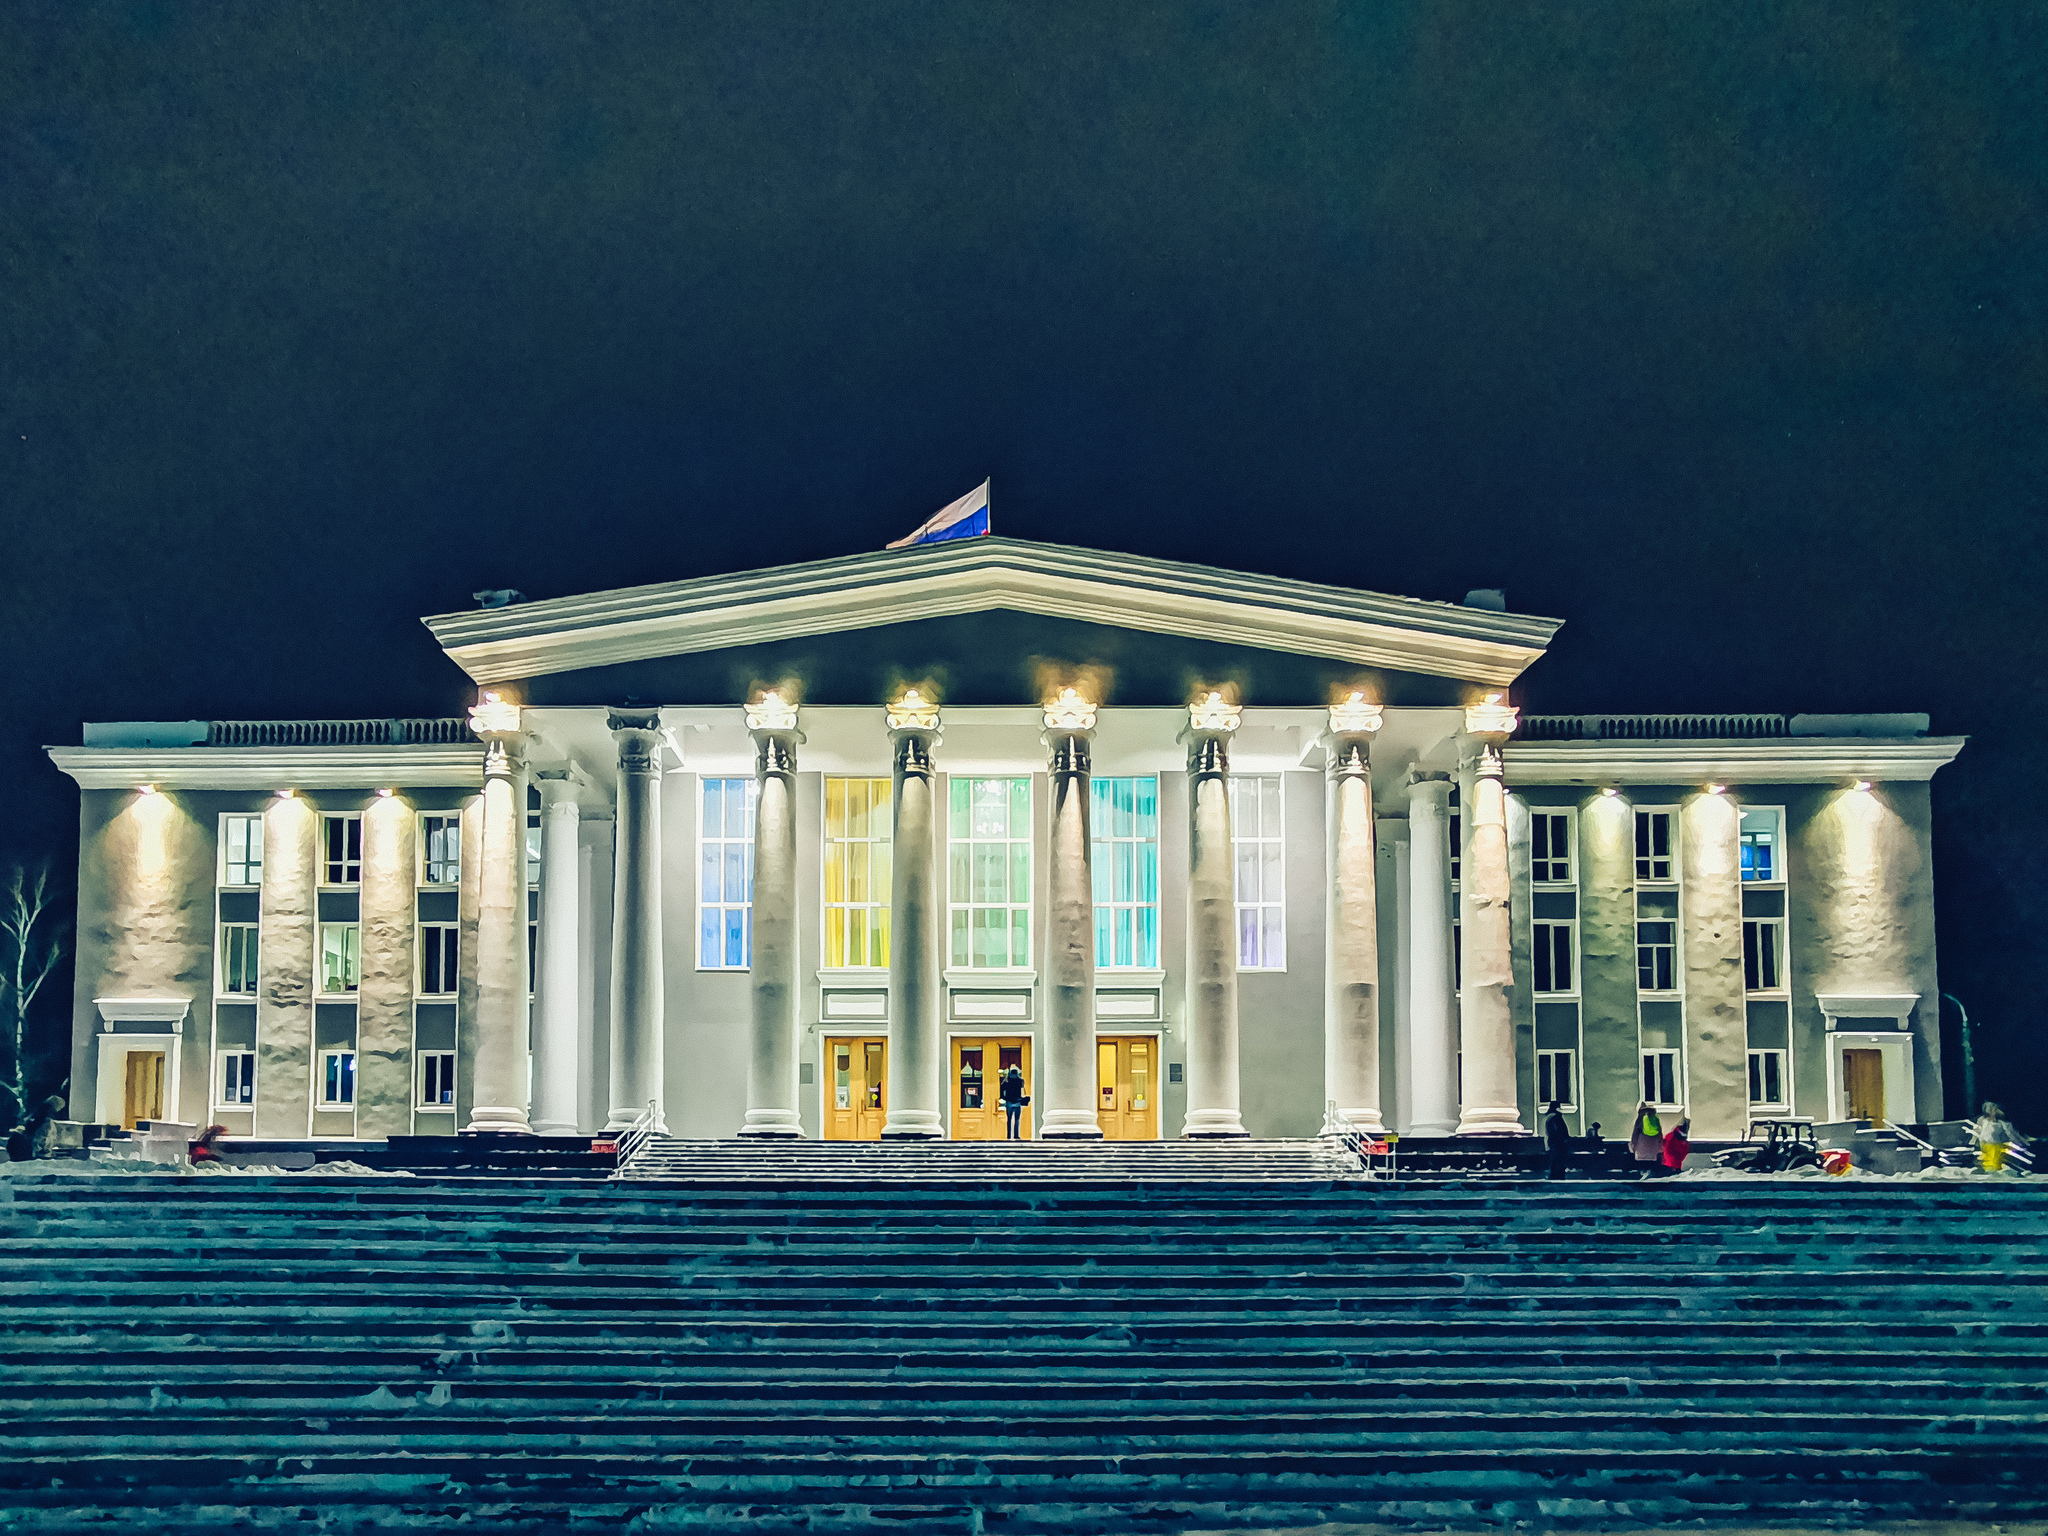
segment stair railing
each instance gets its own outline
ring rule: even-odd
[[[622,1176],[633,1158],[641,1152],[653,1134],[657,1115],[657,1103],[651,1099],[633,1122],[615,1138],[617,1151],[613,1177]]]
[[[1334,1141],[1354,1158],[1361,1173],[1370,1178],[1395,1178],[1395,1145],[1393,1136],[1372,1136],[1347,1118],[1335,1100],[1326,1100],[1325,1122],[1319,1135]]]

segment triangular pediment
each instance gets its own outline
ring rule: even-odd
[[[481,685],[999,610],[1495,686],[1507,686],[1540,655],[1562,621],[1065,546],[987,537],[433,617],[424,621],[450,657]]]

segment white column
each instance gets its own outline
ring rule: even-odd
[[[1051,782],[1051,819],[1047,937],[1047,1022],[1041,1134],[1045,1139],[1100,1139],[1102,1134],[1096,1110],[1094,905],[1090,813],[1090,744],[1096,720],[1095,706],[1068,688],[1044,711]]]
[[[528,1114],[529,991],[527,973],[526,789],[518,707],[487,691],[483,703],[470,709],[472,728],[486,743],[477,934],[476,1046],[472,1068],[472,1110],[468,1131],[531,1132]]]
[[[579,807],[566,770],[549,770],[537,775],[543,799],[542,854],[538,953],[534,989],[533,1060],[534,1130],[543,1135],[574,1135],[578,1128],[578,1086],[581,1066],[579,996],[582,856],[579,844]]]
[[[1379,964],[1374,829],[1369,742],[1381,724],[1381,710],[1356,694],[1330,710],[1326,748],[1327,937],[1325,975],[1325,1096],[1352,1125],[1372,1134],[1381,1134]]]
[[[797,833],[795,807],[796,747],[802,739],[795,709],[772,690],[764,693],[746,712],[746,723],[756,748],[756,807],[750,953],[751,1025],[747,1105],[741,1137],[786,1139],[802,1137],[798,1101],[798,962]]]
[[[1471,828],[1461,868],[1462,958],[1460,1025],[1463,1090],[1459,1134],[1527,1134],[1519,1116],[1514,1025],[1510,992],[1513,984],[1510,915],[1511,893],[1502,750],[1518,715],[1495,694],[1467,711],[1467,732],[1480,743],[1470,802],[1460,807]]]
[[[1188,892],[1187,1105],[1184,1135],[1192,1139],[1242,1137],[1238,1035],[1237,936],[1234,859],[1228,793],[1228,745],[1241,717],[1238,709],[1213,692],[1192,706],[1187,730],[1190,825]]]
[[[663,1045],[664,995],[661,909],[660,764],[659,712],[655,710],[613,710],[608,721],[619,750],[610,1007],[610,1131],[626,1130],[652,1104],[656,1130],[666,1133],[663,1099]]]
[[[1383,889],[1394,904],[1394,940],[1391,967],[1383,961],[1383,985],[1391,985],[1394,1001],[1394,1113],[1385,1117],[1389,1127],[1406,1135],[1413,1122],[1414,1079],[1411,1024],[1412,912],[1409,829],[1406,815],[1387,818],[1379,830],[1382,844],[1391,850],[1392,878]]]
[[[1449,779],[1442,774],[1417,772],[1410,780],[1409,897],[1407,908],[1409,938],[1408,1058],[1411,1066],[1410,1135],[1421,1137],[1449,1136],[1457,1126],[1457,1046],[1452,987],[1452,944],[1449,869]]]
[[[938,869],[939,808],[933,750],[942,733],[938,708],[912,689],[887,711],[894,775],[887,1108],[883,1139],[932,1140],[943,1138],[942,930],[943,898]]]

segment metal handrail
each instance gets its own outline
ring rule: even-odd
[[[617,1150],[614,1177],[624,1172],[631,1161],[643,1148],[652,1135],[657,1116],[657,1102],[651,1099],[633,1122],[614,1139]]]
[[[1319,1135],[1334,1140],[1357,1160],[1361,1173],[1368,1178],[1394,1177],[1396,1138],[1390,1134],[1373,1137],[1347,1118],[1335,1100],[1326,1100],[1325,1122]],[[1374,1167],[1373,1160],[1382,1156],[1386,1163],[1384,1175]]]

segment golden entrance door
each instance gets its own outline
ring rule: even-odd
[[[141,1120],[163,1119],[163,1084],[165,1053],[161,1051],[130,1051],[125,1057],[123,1128],[134,1129]]]
[[[879,1140],[886,1117],[886,1038],[877,1037],[828,1037],[825,1041],[824,1140]]]
[[[1844,1098],[1847,1118],[1870,1120],[1875,1127],[1885,1125],[1882,1051],[1876,1048],[1845,1048],[1842,1052]]]
[[[975,1039],[957,1037],[952,1041],[949,1085],[952,1140],[1006,1140],[1006,1116],[1002,1106],[1000,1082],[1013,1066],[1021,1072],[1026,1096],[1034,1097],[1030,1037],[1007,1037]],[[1019,1125],[1019,1139],[1032,1139],[1033,1105],[1022,1109]]]
[[[1104,1140],[1151,1140],[1159,1138],[1157,1088],[1158,1040],[1151,1036],[1097,1036],[1097,1113]]]

